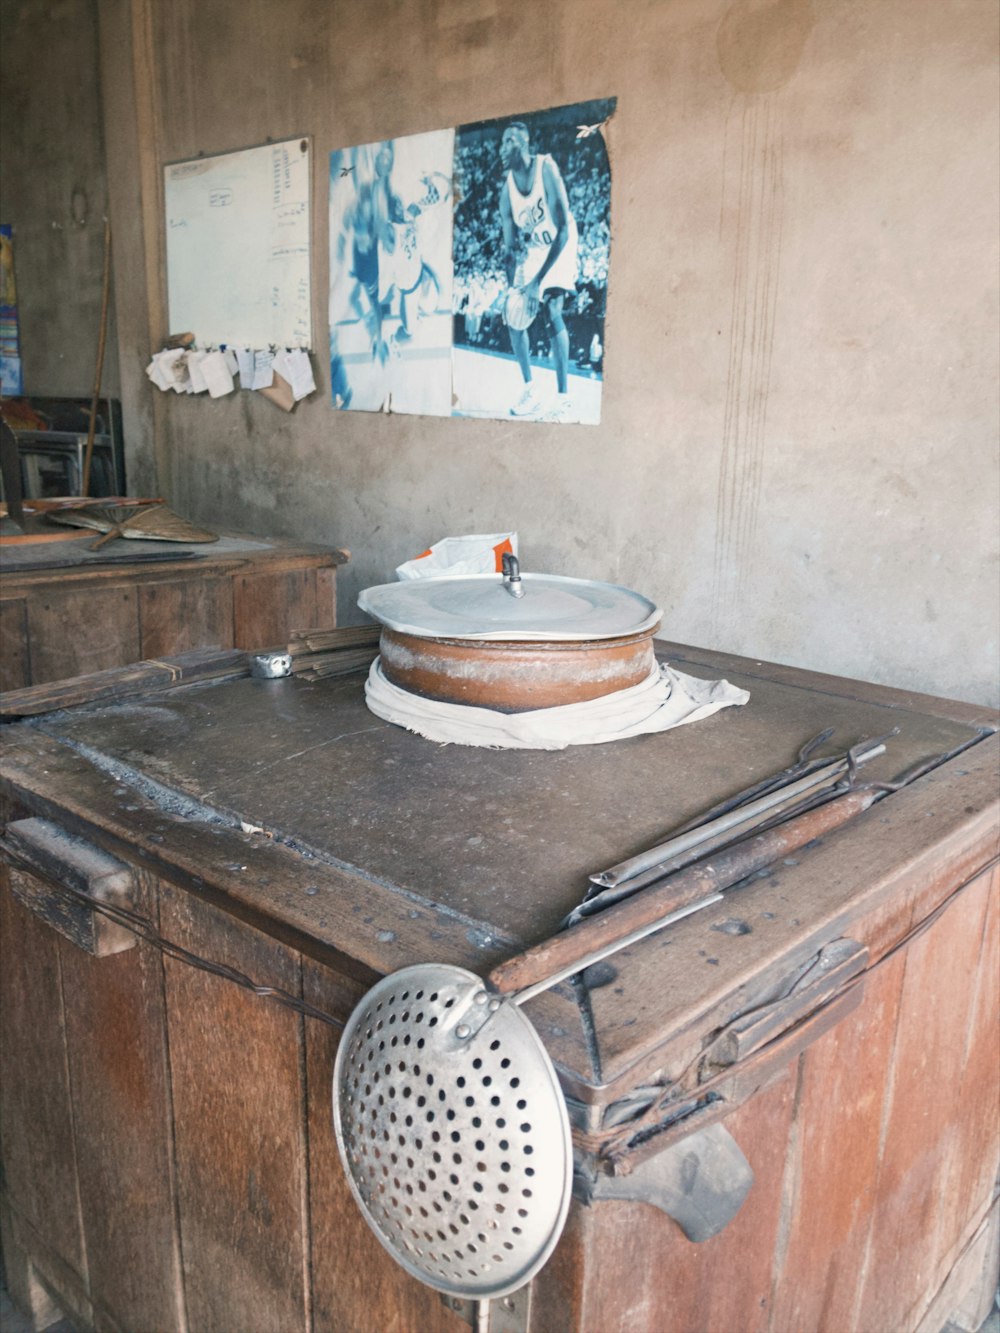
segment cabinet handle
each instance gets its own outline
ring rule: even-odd
[[[135,946],[137,936],[76,895],[82,894],[117,907],[134,910],[137,884],[132,868],[49,821],[39,818],[31,818],[10,823],[0,841],[0,854],[10,867],[11,891],[18,902],[76,946],[97,957],[121,952]]]

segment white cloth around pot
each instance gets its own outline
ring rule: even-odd
[[[593,700],[517,713],[505,713],[481,707],[431,700],[397,687],[382,674],[380,658],[374,660],[365,687],[367,705],[375,715],[436,742],[494,748],[561,749],[571,745],[603,743],[638,735],[660,732],[704,718],[723,708],[747,703],[750,693],[725,680],[707,681],[678,672],[668,665],[659,665],[642,683]]]

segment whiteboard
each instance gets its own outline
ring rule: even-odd
[[[310,153],[308,139],[293,139],[232,153],[167,165],[165,169],[165,193],[169,334],[194,333],[197,347],[242,346],[252,348],[311,347],[311,308],[309,210]]]

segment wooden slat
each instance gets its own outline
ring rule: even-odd
[[[840,1333],[851,1328],[858,1283],[870,1231],[874,1181],[877,1177],[882,1110],[895,1036],[896,1013],[905,960],[901,952],[866,980],[864,1003],[802,1056],[800,1088],[789,1149],[785,1190],[788,1204],[785,1247],[775,1254],[774,1299],[767,1326],[773,1330],[806,1329],[819,1333]]]
[[[83,1223],[86,1239],[90,1286],[101,1329],[186,1329],[175,1212],[161,961],[159,952],[145,943],[115,957],[93,958],[62,941],[59,954],[65,991],[73,999],[65,1011]],[[137,890],[136,910],[155,917],[155,902],[148,882]]]
[[[189,1324],[192,1330],[238,1330],[242,1333],[272,1333],[309,1327],[305,1133],[301,1078],[302,1020],[291,1011],[181,962],[165,961],[169,1044],[174,1108],[177,1185],[183,1268]],[[189,896],[163,887],[161,901],[162,934],[201,955],[239,969],[264,984],[300,991],[299,959],[291,951]]]
[[[0,932],[4,945],[4,965],[0,972],[0,1061],[4,1070],[0,1086],[0,1130],[4,1167],[4,1189],[14,1208],[45,1237],[48,1245],[74,1270],[81,1285],[86,1281],[86,1257],[81,1220],[57,936],[11,898],[6,865],[0,863]]]
[[[975,972],[976,983],[970,1006],[964,1046],[962,1079],[957,1099],[963,1113],[956,1131],[962,1142],[958,1156],[962,1166],[956,1178],[955,1194],[969,1199],[985,1197],[998,1173],[992,1170],[988,1148],[991,1144],[995,1153],[1000,1151],[1000,1061],[996,1058],[998,1047],[998,1016],[1000,1012],[1000,866],[995,866],[982,880],[982,890],[986,896],[984,926]],[[991,1051],[994,1059],[986,1058]]]
[[[968,1152],[974,1154],[977,1163],[967,1179],[993,1180],[998,1163],[997,1142],[978,1142],[966,1125],[966,1107],[960,1095],[967,1079],[977,1086],[995,1086],[995,1040],[972,1051],[966,1046],[975,991],[966,984],[981,962],[987,901],[992,875],[983,875],[959,911],[945,913],[907,951],[882,1135],[879,1173],[873,1181],[874,1204],[868,1251],[858,1284],[858,1300],[851,1326],[866,1329],[913,1326],[946,1273],[938,1271],[941,1256],[950,1252],[975,1201],[957,1190],[958,1182],[969,1171]],[[979,1067],[969,1076],[970,1060]]]
[[[85,596],[51,590],[29,602],[28,616],[32,682],[59,680],[86,672],[95,672],[138,660],[141,655],[136,592],[132,587],[95,588],[88,589]]]
[[[247,655],[239,650],[198,649],[191,652],[152,661],[141,661],[129,666],[120,666],[86,675],[45,682],[0,695],[0,718],[8,719],[33,716],[80,704],[121,699],[195,681],[236,677],[248,674]]]
[[[144,658],[167,656],[198,648],[225,648],[233,644],[233,615],[230,583],[228,579],[207,576],[194,580],[190,579],[140,585],[137,590],[141,634],[140,655]]]

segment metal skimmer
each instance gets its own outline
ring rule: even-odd
[[[333,1100],[335,1130],[348,1181],[365,1218],[391,1256],[413,1276],[447,1295],[483,1301],[512,1292],[528,1281],[547,1260],[559,1238],[571,1200],[572,1146],[567,1112],[556,1072],[537,1033],[518,1005],[612,953],[721,898],[714,894],[620,936],[556,973],[509,996],[465,969],[445,964],[419,964],[391,974],[373,987],[354,1010],[343,1033],[334,1069]]]

